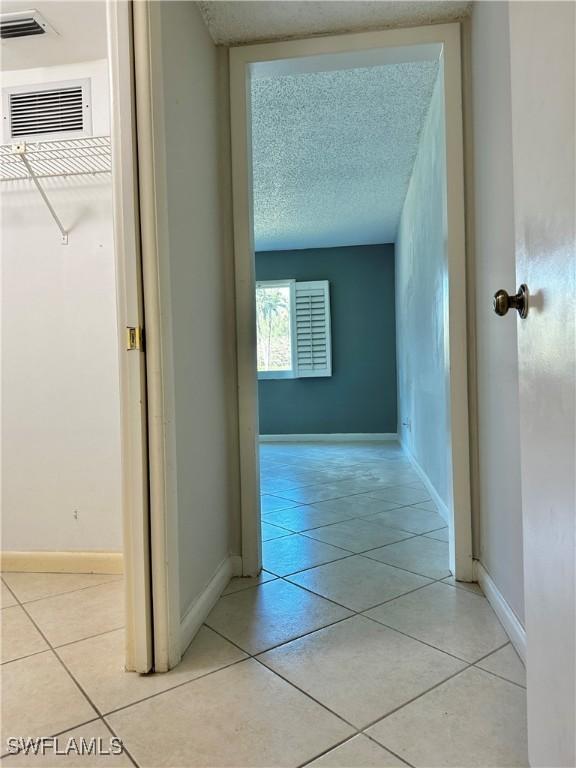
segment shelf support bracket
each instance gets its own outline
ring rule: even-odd
[[[51,203],[45,191],[42,187],[26,156],[26,143],[22,143],[15,145],[14,150],[19,156],[22,162],[26,168],[39,193],[47,206],[52,217],[60,230],[61,236],[61,241],[63,245],[68,245],[68,232],[64,227],[61,221]]]

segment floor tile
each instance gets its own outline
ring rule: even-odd
[[[407,482],[403,483],[399,483],[399,485],[408,485],[409,487],[423,491],[427,491],[426,487],[422,481],[418,480],[414,480]]]
[[[52,645],[56,646],[122,627],[124,623],[124,585],[120,580],[109,583],[44,599],[27,604],[27,610]]]
[[[121,754],[97,755],[90,754],[78,755],[71,751],[67,755],[56,754],[52,751],[42,755],[27,755],[23,753],[6,757],[2,761],[2,766],[15,766],[19,768],[32,768],[36,766],[45,766],[49,768],[122,768],[132,767],[133,763],[125,752]],[[88,746],[93,739],[102,746],[102,750],[116,750],[116,744],[110,740],[114,738],[103,721],[98,719],[77,728],[66,731],[58,736],[56,745],[58,750],[63,751],[74,749],[74,744],[80,746],[82,738]]]
[[[440,541],[445,542],[449,542],[449,531],[448,527],[444,527],[444,528],[424,534],[426,537]]]
[[[526,687],[526,671],[523,663],[511,643],[481,661],[477,663],[477,666],[484,670],[491,672],[519,685]]]
[[[14,597],[3,581],[0,584],[0,609],[3,608],[12,606],[17,605],[17,601]]]
[[[275,580],[278,577],[263,570],[257,577],[236,577],[232,579],[222,594],[223,595],[231,594],[242,590],[257,586],[264,583]]]
[[[419,502],[413,505],[412,506],[416,509],[433,512],[438,512],[437,505],[431,500],[423,502]]]
[[[245,658],[246,654],[204,625],[199,631],[184,655],[180,664],[167,673],[142,675],[124,672],[124,631],[120,630],[66,646],[58,650],[62,660],[101,712],[106,713],[219,669]]]
[[[444,520],[436,513],[423,510],[419,510],[413,507],[406,506],[381,512],[366,519],[376,519],[389,526],[417,534],[421,534],[426,533],[432,530],[436,530],[444,524]]]
[[[27,602],[102,584],[114,581],[121,581],[123,576],[106,574],[45,573],[31,573],[15,572],[3,574],[3,578],[21,602]]]
[[[331,511],[307,505],[300,505],[292,508],[271,513],[265,517],[265,521],[284,527],[293,532],[300,532],[337,522],[344,518],[344,515]]]
[[[380,626],[364,617],[356,616],[268,652],[258,657],[268,666],[357,727],[362,728],[461,669],[462,663],[423,644]]]
[[[376,549],[366,553],[366,556],[397,567],[434,579],[441,579],[451,575],[448,567],[449,553],[447,543],[427,538],[423,536],[413,538]]]
[[[351,614],[347,610],[296,586],[281,580],[277,580],[252,589],[246,590],[221,598],[207,618],[206,623],[218,632],[249,653],[254,654],[282,643],[340,620]]]
[[[298,478],[292,473],[284,475],[283,473],[275,473],[268,477],[260,477],[260,489],[262,493],[274,495],[280,494],[286,491],[312,485],[313,483],[307,480]]]
[[[367,733],[418,768],[493,768],[521,768],[528,765],[526,739],[525,692],[519,687],[476,669],[469,669],[371,727]]]
[[[442,583],[448,584],[454,587],[463,589],[474,593],[479,595],[483,595],[482,590],[476,582],[469,582],[457,581],[454,576],[450,576],[442,580]]]
[[[50,736],[88,721],[98,716],[51,650],[9,663],[2,667],[2,740],[5,745],[8,736]]]
[[[377,520],[368,520],[364,518],[355,518],[351,520],[341,522],[307,531],[306,535],[313,538],[342,548],[352,552],[359,553],[409,538],[412,534],[392,528]]]
[[[292,507],[297,505],[296,503],[286,499],[271,495],[262,494],[261,499],[261,514],[266,515],[271,512]]]
[[[430,583],[427,579],[360,556],[355,556],[324,565],[288,577],[291,582],[304,587],[354,611],[362,611]]]
[[[263,543],[263,564],[266,570],[279,576],[285,576],[318,565],[348,556],[348,552],[324,543],[296,534]]]
[[[318,484],[305,487],[286,490],[282,492],[282,497],[305,505],[327,500],[348,496],[349,492],[344,491],[336,484]]]
[[[405,768],[406,764],[372,740],[360,734],[340,745],[308,764],[309,767],[320,768]]]
[[[370,495],[376,498],[380,498],[384,500],[400,504],[415,504],[420,502],[424,502],[430,499],[430,495],[428,491],[424,490],[414,489],[407,486],[397,486],[375,491],[371,491]]]
[[[1,664],[36,653],[47,650],[49,646],[21,607],[15,606],[3,609],[1,615]]]
[[[285,536],[290,535],[291,531],[263,521],[261,523],[261,537],[262,541],[268,541]]]
[[[271,768],[280,768],[301,765],[353,733],[352,729],[333,715],[272,673],[254,660],[248,660],[116,713],[107,718],[141,767],[182,766],[221,768]]]
[[[368,615],[384,624],[470,662],[474,662],[505,644],[509,640],[485,598],[462,589],[457,589],[441,583],[436,583],[368,611]]]
[[[374,476],[370,473],[366,474],[362,473],[356,473],[354,477],[334,483],[334,486],[340,490],[342,496],[369,492],[374,491],[379,491],[383,492],[394,485],[394,481],[392,477],[380,476]]]
[[[315,503],[314,507],[320,510],[326,510],[338,513],[343,515],[342,519],[371,515],[391,509],[397,509],[399,505],[381,500],[373,498],[365,494],[357,494],[352,496]]]

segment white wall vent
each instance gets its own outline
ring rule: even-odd
[[[92,135],[90,79],[81,79],[72,81],[29,86],[10,87],[3,90],[3,117],[5,141],[11,141],[76,138]]]
[[[49,34],[51,35],[56,34],[54,29],[48,23],[41,14],[34,10],[25,10],[27,11],[9,12],[0,14],[0,39],[5,40],[24,37]]]

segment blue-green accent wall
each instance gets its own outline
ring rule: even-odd
[[[258,380],[260,434],[397,433],[394,244],[285,251],[257,252],[256,257],[256,279],[260,281],[290,279],[299,281],[328,280],[330,285],[332,347],[332,377]]]

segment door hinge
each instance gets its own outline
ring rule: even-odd
[[[135,350],[141,350],[143,347],[143,329],[140,327],[126,327],[126,348],[128,351]]]

